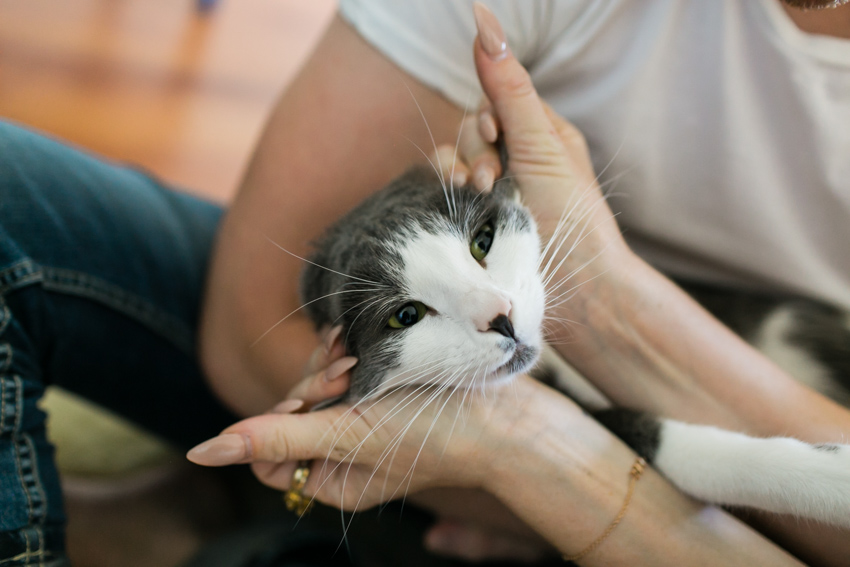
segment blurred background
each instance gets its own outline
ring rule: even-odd
[[[0,117],[27,125],[113,159],[139,165],[183,189],[224,203],[232,198],[272,103],[303,62],[334,13],[334,0],[0,0]],[[240,511],[222,479],[187,463],[181,454],[130,425],[66,393],[52,389],[45,401],[67,497],[69,555],[76,567],[169,567],[183,564],[201,546],[237,523]]]

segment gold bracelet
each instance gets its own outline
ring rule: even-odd
[[[630,503],[634,490],[636,482],[640,479],[646,465],[646,461],[639,456],[635,461],[630,471],[630,479],[628,489],[622,506],[617,516],[604,532],[594,541],[579,553],[572,555],[563,554],[562,558],[566,561],[576,561],[581,558],[592,552],[607,539],[622,520]]]

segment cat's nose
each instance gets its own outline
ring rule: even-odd
[[[473,323],[479,332],[484,332],[494,330],[492,323],[501,317],[506,319],[510,316],[512,307],[510,299],[500,292],[481,292],[469,295],[465,307],[471,316]]]
[[[505,314],[500,314],[489,323],[489,330],[493,330],[506,337],[516,340],[514,329],[510,320]]]

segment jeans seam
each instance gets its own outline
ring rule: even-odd
[[[28,257],[0,271],[0,304],[3,310],[0,314],[0,334],[4,330],[11,316],[2,298],[7,292],[40,282],[44,290],[87,298],[116,310],[150,329],[186,354],[193,355],[195,348],[191,330],[176,317],[158,308],[148,300],[107,281],[84,272],[62,268],[38,265]]]
[[[11,290],[40,281],[43,277],[41,269],[29,258],[24,258],[0,271],[0,295],[4,295]]]

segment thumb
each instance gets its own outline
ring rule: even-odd
[[[561,146],[552,124],[526,70],[513,54],[508,46],[504,31],[494,14],[483,3],[475,2],[473,7],[478,33],[474,46],[474,59],[481,84],[485,94],[490,100],[502,126],[510,154],[513,154],[514,146],[533,145],[535,152],[557,151]]]

